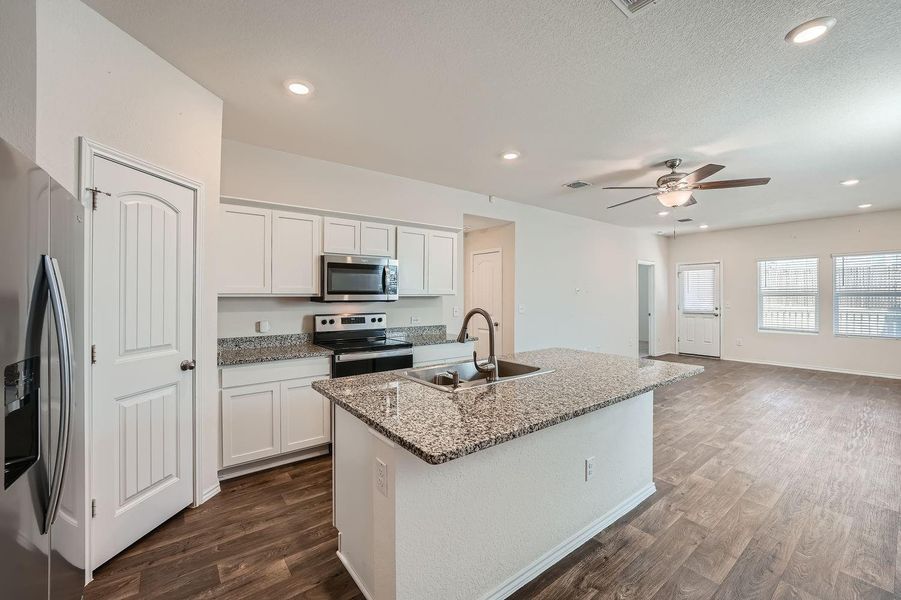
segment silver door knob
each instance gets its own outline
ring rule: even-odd
[[[194,370],[196,366],[195,360],[185,360],[180,363],[180,370],[185,371]]]

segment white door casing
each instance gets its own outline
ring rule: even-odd
[[[496,353],[501,355],[503,346],[504,319],[503,310],[503,264],[502,251],[498,249],[471,252],[470,256],[471,270],[470,308],[485,308],[493,318],[495,330]],[[489,334],[488,325],[482,317],[475,317],[469,322],[470,334],[479,338],[476,343],[476,347],[479,357],[483,358],[489,356]]]
[[[111,195],[102,199],[92,221],[92,341],[97,349],[97,360],[92,369],[92,488],[97,511],[92,523],[92,566],[97,567],[192,502],[194,498],[194,373],[180,368],[182,362],[194,360],[195,334],[195,245],[196,191],[99,156],[93,156],[93,185]]]
[[[678,329],[677,352],[682,353],[714,357],[720,357],[721,333],[721,288],[719,263],[682,265],[678,267]]]

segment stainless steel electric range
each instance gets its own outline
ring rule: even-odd
[[[362,313],[358,314],[322,314],[314,316],[314,344],[333,350],[330,373],[333,378],[413,367],[412,343],[387,337],[387,315],[383,313]]]

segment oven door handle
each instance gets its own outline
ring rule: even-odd
[[[382,358],[404,356],[408,356],[412,355],[412,348],[404,348],[404,349],[364,352],[358,352],[334,355],[334,360],[340,363]]]

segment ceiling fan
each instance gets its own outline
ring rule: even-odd
[[[683,161],[678,158],[668,159],[664,164],[672,172],[658,178],[655,187],[606,187],[602,189],[620,189],[655,190],[652,193],[612,205],[607,208],[613,208],[652,196],[656,196],[662,205],[672,208],[688,206],[698,204],[692,195],[693,190],[708,190],[763,185],[769,182],[771,178],[761,178],[726,180],[701,183],[701,181],[723,169],[724,165],[708,164],[688,174],[675,171]]]

